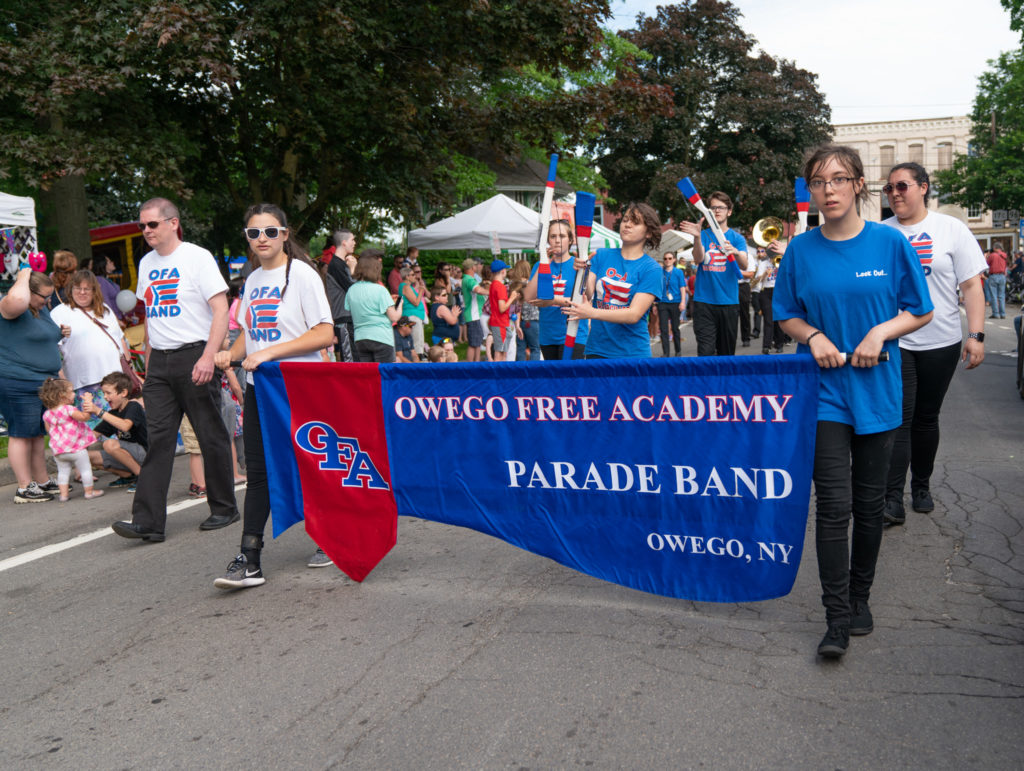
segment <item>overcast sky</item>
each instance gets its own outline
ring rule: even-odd
[[[833,124],[965,115],[970,112],[980,74],[985,71],[989,59],[1020,46],[1020,37],[1009,29],[1009,15],[996,0],[876,0],[800,2],[793,0],[732,0],[743,14],[739,24],[770,55],[795,61],[797,65],[818,75],[818,86],[831,105]],[[614,29],[632,29],[637,14],[655,15],[657,6],[672,4],[637,0],[611,0]]]

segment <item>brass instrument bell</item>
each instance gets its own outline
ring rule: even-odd
[[[781,219],[769,216],[758,220],[753,227],[752,234],[752,238],[757,245],[763,247],[767,247],[769,243],[778,239],[783,235],[785,225]]]

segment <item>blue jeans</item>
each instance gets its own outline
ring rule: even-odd
[[[818,421],[817,426],[813,478],[816,497],[816,547],[823,603],[828,622],[850,623],[851,599],[868,601],[882,537],[885,487],[895,430],[861,435],[854,434],[852,426],[832,421]],[[853,521],[852,544],[849,536],[851,517]]]
[[[990,274],[986,286],[991,288],[991,314],[996,317],[1001,318],[1005,318],[1005,300],[1006,276],[1004,272],[1003,274]]]

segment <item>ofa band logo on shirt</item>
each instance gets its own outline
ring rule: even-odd
[[[627,307],[629,303],[629,294],[633,285],[627,281],[629,273],[618,274],[612,266],[606,270],[606,275],[597,280],[595,287],[595,293],[600,307],[608,308]]]
[[[180,315],[182,309],[178,303],[178,292],[180,280],[180,275],[177,268],[164,268],[151,270],[147,277],[150,282],[144,293],[147,318],[162,317],[175,317]]]
[[[909,237],[910,244],[915,250],[919,258],[924,271],[925,275],[930,275],[932,269],[931,264],[933,260],[933,238],[928,234],[923,232],[917,235]]]
[[[388,490],[389,486],[374,465],[369,455],[361,449],[357,438],[342,437],[328,424],[321,421],[309,421],[298,428],[294,435],[295,444],[301,450],[319,459],[318,468],[323,471],[343,471],[342,486],[378,490]]]
[[[728,257],[717,244],[713,244],[708,247],[707,254],[709,259],[701,265],[704,269],[713,272],[722,272],[726,271],[728,262]]]
[[[281,295],[279,287],[255,287],[249,295],[250,302],[246,312],[246,324],[250,338],[255,341],[265,341],[270,342],[277,341],[281,336],[281,331],[277,327]]]

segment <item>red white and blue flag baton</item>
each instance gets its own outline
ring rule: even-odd
[[[589,255],[589,248],[591,237],[596,198],[593,194],[578,191],[576,195],[575,212],[577,253],[581,258],[586,259]],[[563,360],[571,360],[573,353],[580,320],[576,319],[567,321],[567,329],[565,342],[563,350]],[[572,302],[576,303],[582,299],[585,282],[588,271],[577,271],[572,293]]]
[[[712,231],[719,246],[724,249],[727,242],[725,235],[714,216],[703,202],[695,186],[690,178],[686,177],[678,182],[677,186],[688,202],[700,211],[707,222],[708,226]]]
[[[554,290],[548,253],[548,246],[547,242],[551,215],[551,207],[553,198],[558,160],[558,154],[552,152],[541,211],[541,230],[539,246],[540,260],[537,275],[537,297],[541,300],[552,300],[554,296]]]
[[[807,230],[810,196],[806,182],[803,177],[796,177],[794,186],[798,224],[795,230],[795,234],[801,234]]]

